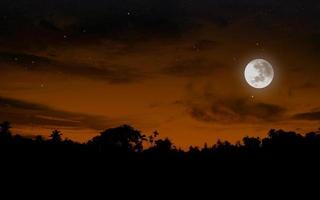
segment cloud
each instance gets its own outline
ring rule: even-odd
[[[250,99],[234,98],[235,99],[230,98],[228,99],[213,100],[202,104],[195,104],[191,103],[185,104],[189,113],[191,117],[199,121],[205,122],[230,123],[243,123],[264,122],[268,122],[273,121],[280,120],[284,119],[284,115],[287,109],[277,105],[260,102],[256,102]]]
[[[58,0],[54,1],[48,0],[35,0],[31,1],[25,0],[21,0],[19,3],[10,1],[0,1],[0,8],[1,16],[5,16],[4,20],[0,20],[1,31],[3,36],[9,36],[18,32],[22,35],[28,35],[29,39],[39,42],[40,38],[34,37],[34,34],[39,35],[52,45],[57,41],[56,34],[72,34],[74,38],[88,36],[93,40],[97,38],[106,37],[116,39],[126,39],[131,37],[137,39],[137,37],[144,40],[149,37],[178,37],[187,32],[192,31],[201,24],[205,23],[210,25],[214,25],[221,29],[230,26],[234,21],[245,17],[250,14],[255,17],[252,13],[259,12],[257,3],[250,3],[243,1],[238,2],[221,0],[212,1],[208,0],[200,1],[192,0],[187,2],[179,0],[152,0],[110,1],[101,1],[97,0],[89,1],[72,1]],[[83,29],[87,30],[85,34],[81,34]],[[291,8],[286,5],[287,9]],[[266,2],[262,5],[266,6]]]
[[[167,75],[175,76],[180,77],[188,77],[203,76],[207,76],[213,73],[216,69],[225,67],[224,65],[218,62],[210,62],[204,59],[190,59],[188,60],[180,60],[176,61],[170,66],[163,69],[162,72]]]
[[[34,46],[40,43],[48,43],[55,46],[57,41],[61,40],[61,34],[73,35],[73,40],[83,40],[83,36],[92,40],[104,38],[119,40],[124,40],[131,38],[144,40],[150,37],[177,37],[192,25],[189,21],[186,26],[186,15],[182,14],[184,9],[180,1],[175,0],[129,1],[120,2],[118,1],[100,1],[96,0],[90,1],[70,1],[67,3],[63,0],[58,0],[54,1],[48,0],[35,0],[31,2],[26,0],[23,0],[18,3],[5,1],[0,1],[0,12],[2,13],[0,18],[0,25],[2,28],[0,31],[0,36],[11,38],[11,42],[16,43],[14,39],[27,36],[31,41]],[[35,35],[41,35],[41,37],[35,37]],[[4,21],[1,17],[5,16]],[[27,40],[22,42],[29,42]],[[86,30],[84,34],[83,30]]]
[[[144,76],[136,69],[126,66],[122,66],[118,65],[114,66],[109,66],[103,65],[99,67],[96,67],[81,63],[65,62],[59,61],[46,57],[28,54],[20,53],[4,52],[0,52],[0,63],[9,65],[6,67],[11,70],[12,66],[17,66],[25,70],[41,72],[47,72],[60,73],[64,74],[84,77],[92,79],[96,79],[116,84],[129,83],[141,80]],[[4,70],[5,66],[1,68]]]
[[[278,31],[292,25],[294,31],[303,24],[313,28],[320,27],[317,20],[319,16],[318,7],[309,2],[303,3],[296,1],[290,3],[275,1],[265,1],[261,2],[242,0],[237,1],[231,0],[204,0],[200,1],[192,0],[186,2],[182,0],[143,0],[117,1],[101,1],[97,0],[87,1],[80,1],[50,0],[20,0],[19,3],[12,1],[0,1],[0,41],[2,45],[10,48],[46,50],[52,47],[58,46],[99,43],[101,39],[107,39],[117,41],[143,42],[149,39],[180,39],[184,36],[197,31],[205,31],[213,29],[220,36],[219,30],[227,31],[232,26],[238,27],[236,23],[241,23],[242,30],[238,32],[239,36],[250,33],[254,34],[252,39],[258,35],[254,32],[259,29],[265,33],[267,28]],[[72,39],[65,41],[62,36],[66,34]],[[302,16],[296,13],[302,9],[306,10]],[[286,7],[285,12],[282,7]]]
[[[32,103],[15,99],[0,96],[0,121],[9,121],[12,123],[20,125],[26,125],[33,126],[33,125],[54,127],[55,126],[59,127],[82,128],[87,128],[99,130],[103,129],[107,126],[109,126],[112,121],[103,116],[87,115],[88,114],[68,112],[54,109],[44,105]]]
[[[311,112],[299,113],[292,116],[292,119],[299,120],[315,121],[320,121],[320,111],[313,111],[315,112]]]

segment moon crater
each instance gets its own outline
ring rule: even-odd
[[[249,85],[255,88],[260,89],[264,88],[270,85],[273,80],[274,76],[274,71],[272,65],[267,61],[263,59],[257,59],[253,60],[246,66],[244,74],[246,80]]]

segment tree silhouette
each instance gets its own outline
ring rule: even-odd
[[[146,141],[146,136],[141,134],[141,132],[128,125],[124,125],[116,128],[111,128],[104,131],[98,136],[94,137],[90,142],[89,140],[89,145],[97,147],[100,152],[110,151],[123,152],[141,152],[143,149],[143,142]]]
[[[249,149],[250,150],[256,150],[260,148],[261,142],[261,141],[259,137],[258,138],[252,137],[245,137],[244,136],[243,141],[245,148]]]
[[[51,135],[50,136],[52,142],[55,143],[60,143],[62,141],[62,137],[60,136],[62,136],[61,131],[60,131],[56,129],[54,130],[53,130]]]
[[[156,138],[160,135],[159,134],[157,131],[154,131],[153,134],[148,137],[148,141],[151,146],[153,146]]]
[[[233,144],[227,141],[218,140],[214,146],[208,146],[207,142],[202,148],[190,146],[189,150],[185,150],[177,149],[169,138],[159,138],[159,133],[155,131],[151,136],[145,136],[138,130],[128,125],[107,129],[98,136],[94,137],[86,143],[81,144],[68,139],[62,139],[62,133],[58,130],[54,130],[48,139],[38,136],[32,138],[20,135],[13,135],[10,129],[11,127],[9,122],[0,123],[0,151],[1,155],[11,156],[24,155],[24,158],[28,158],[32,155],[39,158],[48,157],[58,162],[72,158],[82,158],[85,154],[94,159],[101,159],[100,155],[109,155],[104,158],[106,162],[111,161],[117,161],[113,158],[121,158],[125,160],[133,160],[141,162],[154,160],[158,160],[162,162],[183,161],[190,161],[190,163],[196,163],[202,161],[206,161],[203,163],[219,163],[224,166],[231,162],[235,163],[243,161],[248,164],[254,163],[258,160],[273,164],[288,161],[303,162],[317,160],[320,154],[320,134],[318,131],[312,132],[302,135],[291,131],[277,130],[271,129],[266,138],[252,137],[244,137],[241,144],[240,142]],[[149,144],[146,149],[144,144],[145,140]]]
[[[0,141],[1,143],[5,143],[9,142],[12,138],[12,134],[10,130],[11,128],[11,126],[9,122],[7,121],[3,122],[0,125]]]
[[[45,139],[42,137],[44,136],[38,135],[35,137],[35,142],[39,144],[44,143]]]
[[[3,136],[11,137],[11,130],[10,132],[11,127],[10,123],[7,121],[3,122],[0,124],[0,134]]]
[[[173,144],[168,138],[164,138],[166,139],[160,139],[155,141],[155,149],[159,150],[157,151],[165,152],[169,152],[173,150],[174,149]]]

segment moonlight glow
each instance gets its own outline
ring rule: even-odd
[[[246,80],[249,85],[255,88],[261,89],[266,87],[271,84],[272,81],[274,77],[274,71],[272,65],[267,61],[263,59],[257,59],[253,60],[246,66],[244,74]]]

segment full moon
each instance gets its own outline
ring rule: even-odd
[[[255,88],[260,89],[265,88],[270,85],[274,77],[274,71],[272,65],[267,61],[263,59],[255,59],[248,63],[245,69],[244,75],[246,80],[249,85]]]

